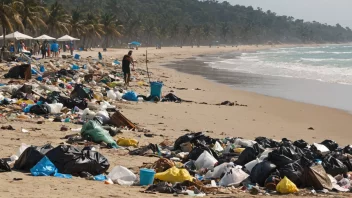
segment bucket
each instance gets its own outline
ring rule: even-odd
[[[79,54],[75,54],[74,59],[75,59],[79,60],[80,59],[80,55]]]
[[[162,82],[150,82],[151,92],[150,96],[151,95],[153,97],[157,96],[157,98],[158,96],[160,100],[161,96],[161,93],[163,85]]]
[[[153,184],[155,173],[155,171],[151,169],[140,169],[140,185],[143,186],[147,186]]]
[[[45,71],[45,67],[42,65],[40,65],[40,72],[44,73]]]

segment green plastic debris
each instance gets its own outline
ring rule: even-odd
[[[85,139],[90,139],[97,143],[104,142],[111,145],[114,148],[118,148],[118,146],[107,130],[103,129],[101,125],[96,121],[92,120],[91,120],[84,124],[81,130],[81,136]]]

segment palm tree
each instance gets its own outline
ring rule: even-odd
[[[72,11],[72,15],[70,21],[69,19],[70,34],[73,36],[79,37],[83,35],[85,32],[86,31],[85,22],[82,18],[82,16],[80,10],[76,9]]]
[[[0,0],[0,24],[3,30],[3,50],[5,50],[5,40],[6,30],[9,30],[9,32],[13,32],[14,30],[13,23],[19,26],[22,30],[24,29],[19,13],[16,11],[15,6],[16,6],[22,2],[15,0]]]
[[[118,37],[122,35],[121,34],[117,29],[122,27],[121,25],[117,25],[118,21],[115,15],[108,13],[107,13],[101,16],[101,22],[103,26],[103,30],[105,33],[105,48],[108,48],[109,44],[109,37],[113,37],[114,36]]]
[[[225,22],[226,23],[222,23],[221,26],[221,35],[224,41],[227,42],[227,35],[230,33],[231,29],[229,23]]]
[[[84,20],[84,25],[86,29],[85,34],[84,32],[83,47],[85,47],[86,39],[90,39],[91,40],[94,38],[98,38],[100,39],[105,32],[103,30],[103,24],[99,23],[99,19],[93,14],[92,13],[88,13],[85,22]]]
[[[193,26],[186,24],[183,29],[183,37],[184,35],[182,42],[182,43],[187,39],[191,38],[193,31]],[[193,48],[193,43],[192,39],[190,39],[190,43]]]
[[[69,15],[67,15],[62,5],[56,1],[50,8],[49,15],[48,19],[46,23],[48,28],[48,31],[52,34],[56,36],[58,36],[58,34],[66,33],[67,35],[69,32]]]
[[[46,23],[43,20],[43,16],[47,16],[48,11],[45,7],[40,5],[40,1],[38,0],[19,0],[19,2],[20,2],[16,8],[16,9],[21,16],[23,27],[24,25],[25,31],[28,29],[32,30],[34,33],[38,27],[46,27]]]

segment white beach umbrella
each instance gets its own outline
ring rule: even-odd
[[[33,39],[33,37],[23,34],[17,31],[16,32],[9,34],[5,36],[5,39],[9,39],[22,40],[29,40]],[[3,35],[0,39],[1,40],[3,39]]]
[[[36,38],[33,39],[35,40],[56,40],[56,38],[54,38],[44,34],[45,35],[42,35]]]
[[[72,41],[81,40],[76,38],[75,38],[68,35],[66,35],[62,37],[57,39],[57,41]]]

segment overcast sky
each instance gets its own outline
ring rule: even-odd
[[[331,25],[335,25],[339,23],[343,26],[348,26],[352,28],[352,0],[226,0],[232,4],[238,4],[248,6],[253,6],[255,9],[260,6],[264,10],[270,10],[280,15],[292,16],[297,19],[303,19],[306,21],[317,21],[323,23],[327,23]],[[220,2],[223,0],[219,0]]]

